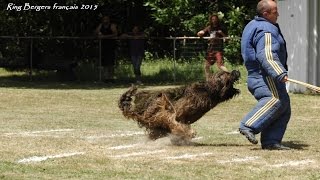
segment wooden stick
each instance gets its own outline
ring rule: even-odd
[[[288,78],[287,81],[301,85],[306,87],[317,92],[320,92],[320,87],[315,86],[307,83],[292,79]]]

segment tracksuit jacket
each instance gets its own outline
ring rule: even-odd
[[[241,43],[241,51],[245,66],[248,72],[248,77],[247,81],[248,89],[258,102],[254,108],[244,117],[240,124],[240,129],[244,129],[252,131],[255,135],[261,132],[261,142],[262,146],[281,142],[291,115],[290,99],[287,92],[285,83],[280,81],[287,75],[287,56],[286,43],[278,25],[279,24],[273,24],[261,17],[257,16],[248,23],[243,31]]]

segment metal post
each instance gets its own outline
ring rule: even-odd
[[[99,81],[102,81],[102,64],[101,61],[102,63],[101,49],[101,40],[99,37]]]
[[[33,38],[30,38],[30,68],[29,66],[30,70],[29,68],[29,75],[31,81],[32,79],[33,65]]]
[[[174,63],[173,61],[174,65],[174,69],[173,76],[174,82],[176,82],[176,38],[173,38],[173,59]]]

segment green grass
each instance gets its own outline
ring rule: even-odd
[[[90,82],[63,82],[47,81],[36,76],[32,82],[23,73],[0,71],[0,82],[0,179],[168,179],[292,179],[319,179],[320,145],[319,138],[320,126],[319,122],[320,112],[320,95],[290,94],[292,105],[292,117],[289,123],[284,139],[284,143],[296,149],[288,151],[262,151],[259,145],[251,145],[241,134],[234,134],[237,130],[241,119],[252,107],[256,102],[246,89],[244,71],[242,67],[236,67],[244,74],[241,81],[237,86],[242,92],[239,96],[232,100],[219,105],[209,112],[192,126],[197,132],[199,139],[193,140],[203,145],[199,146],[173,146],[167,137],[156,141],[149,141],[135,122],[125,119],[117,107],[117,101],[121,93],[125,91],[129,85],[120,83],[115,85]],[[48,159],[40,162],[18,163],[19,160],[36,156],[52,156],[75,152],[83,154],[66,157]],[[141,88],[154,89],[172,87],[176,84],[172,82],[162,86],[151,81]],[[157,67],[148,67],[155,70],[154,74],[158,73]],[[157,66],[166,66],[163,63]]]
[[[147,84],[168,84],[183,84],[185,83],[204,80],[203,59],[198,58],[191,60],[176,60],[165,58],[166,59],[148,60],[144,60],[141,66],[142,77],[142,81]],[[4,85],[15,84],[16,81],[29,82],[34,82],[44,84],[48,82],[52,83],[67,82],[67,77],[61,77],[61,74],[57,73],[54,71],[38,71],[34,70],[31,76],[28,74],[28,70],[24,71],[7,71],[4,69],[0,69],[1,78],[0,81]],[[76,82],[75,85],[80,82],[81,84],[86,83],[92,84],[93,82],[98,83],[103,82],[103,70],[101,71],[102,77],[101,75],[102,80],[100,82],[100,73],[99,68],[88,62],[84,62],[79,64],[75,69],[75,74],[77,78],[75,81],[68,81],[71,82]],[[115,68],[116,85],[126,84],[135,82],[135,80],[132,65],[128,60],[120,60]],[[238,69],[242,72],[245,72],[243,66],[238,66],[234,67],[226,61],[225,66],[230,69]],[[216,66],[212,66],[212,71],[217,71]]]

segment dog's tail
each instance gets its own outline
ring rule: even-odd
[[[135,119],[137,115],[132,109],[132,99],[134,95],[135,95],[137,91],[137,86],[136,88],[133,84],[131,87],[131,88],[121,95],[120,100],[119,98],[118,106],[122,112],[125,117],[128,118]]]

